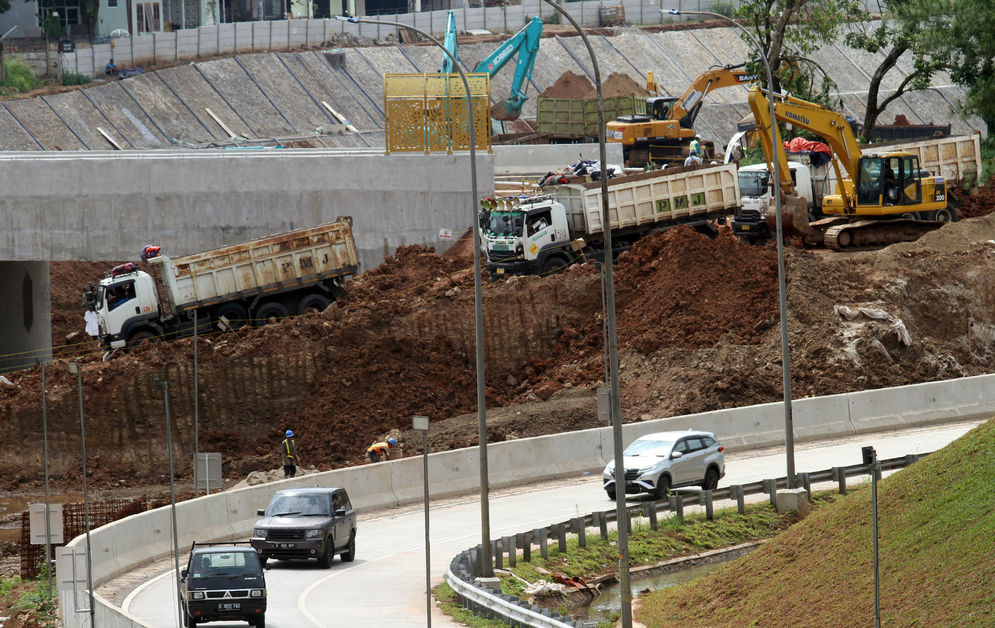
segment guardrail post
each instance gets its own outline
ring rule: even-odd
[[[642,506],[643,514],[648,517],[651,529],[655,531],[658,529],[656,502],[644,503]]]
[[[737,502],[737,510],[740,515],[745,514],[745,493],[742,485],[734,485],[730,487],[731,495]]]
[[[564,523],[560,523],[555,525],[555,531],[557,539],[558,547],[559,552],[564,553],[567,551],[566,531],[566,527]]]
[[[594,512],[592,515],[592,524],[599,529],[600,534],[603,539],[607,540],[608,536],[607,514],[604,512]]]
[[[682,525],[684,522],[683,500],[679,495],[668,495],[668,500],[671,512],[672,510]]]
[[[470,572],[473,578],[479,576],[481,572],[479,559],[481,552],[481,547],[479,544],[469,550],[469,566]]]
[[[907,467],[913,464],[918,461],[919,457],[917,454],[905,454],[905,466]]]
[[[713,505],[712,490],[703,490],[702,493],[704,500],[705,509],[706,513],[706,519],[710,521],[714,520],[714,510]]]
[[[838,484],[838,490],[839,494],[844,495],[847,493],[846,476],[844,467],[832,467],[832,477]]]
[[[797,473],[798,477],[801,484],[802,488],[804,488],[807,494],[807,499],[811,502],[812,496],[810,474],[808,473]]]
[[[504,546],[508,553],[508,561],[509,567],[513,567],[517,566],[517,555],[516,536],[507,536],[502,539]]]
[[[522,549],[523,553],[523,559],[526,563],[531,561],[531,546],[532,542],[531,538],[532,534],[529,531],[516,534],[516,540],[518,544]]]
[[[533,538],[538,541],[540,548],[540,554],[543,559],[548,558],[548,536],[546,528],[542,528],[533,530]]]
[[[771,505],[776,507],[776,494],[778,487],[778,482],[776,478],[772,479],[765,480],[765,492],[769,494],[769,500]]]
[[[586,527],[583,518],[575,518],[571,521],[574,532],[578,535],[578,547],[586,547]]]
[[[491,552],[494,559],[493,567],[498,568],[503,568],[503,559],[502,555],[503,551],[503,545],[500,540],[491,540]]]

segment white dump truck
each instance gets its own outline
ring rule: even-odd
[[[934,138],[908,142],[879,143],[862,146],[864,155],[907,153],[918,156],[920,172],[931,173],[946,182],[948,191],[952,183],[976,177],[981,169],[980,135]],[[742,205],[731,222],[733,231],[741,240],[758,242],[769,237],[773,229],[773,206],[770,202],[771,178],[765,163],[743,166],[738,172]],[[788,153],[786,155],[797,194],[806,200],[813,220],[822,217],[822,199],[836,191],[836,175],[830,163],[813,167],[809,153]],[[956,198],[950,198],[947,212],[943,217],[911,215],[906,217],[924,220],[956,220]]]
[[[537,194],[483,200],[480,218],[482,245],[486,254],[491,279],[517,274],[547,274],[586,257],[600,258],[604,249],[601,182],[569,182],[550,185]],[[682,224],[704,226],[712,219],[725,219],[740,203],[735,164],[727,164],[674,171],[664,170],[614,178],[608,181],[608,201],[613,249],[616,253],[628,249],[638,238]]]
[[[358,273],[359,262],[351,227],[351,217],[339,217],[335,222],[267,237],[173,259],[159,253],[159,247],[145,247],[141,257],[151,265],[151,275],[130,262],[114,268],[98,283],[91,283],[86,293],[86,302],[97,313],[100,344],[109,349],[133,346],[152,339],[169,339],[193,333],[195,314],[199,329],[206,331],[220,324],[222,328],[236,329],[249,323],[259,325],[290,315],[322,310],[344,292],[343,285],[347,278]]]

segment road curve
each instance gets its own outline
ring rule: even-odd
[[[272,561],[266,576],[269,595],[268,628],[337,628],[363,625],[392,626],[424,626],[426,622],[424,531],[424,512],[420,504],[369,513],[359,518],[356,562],[346,564],[337,559],[329,570],[318,569],[315,563],[291,563]],[[600,473],[490,492],[491,537],[495,538],[543,526],[613,506],[601,488]],[[802,444],[796,447],[796,470],[802,472],[860,463],[862,445],[874,445],[880,459],[938,450],[981,422],[973,421]],[[453,555],[479,542],[480,518],[479,500],[475,496],[433,501],[431,511],[431,571],[433,587],[439,583]],[[178,622],[172,570],[145,581],[127,596],[122,605],[125,610],[156,628],[175,627]],[[727,456],[727,474],[720,487],[784,475],[786,466],[783,448],[740,452]],[[459,625],[435,610],[431,622],[436,626]],[[207,624],[221,628],[246,625],[235,622]]]

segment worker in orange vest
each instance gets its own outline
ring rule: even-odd
[[[295,444],[293,431],[288,429],[285,433],[285,438],[281,444],[281,449],[284,473],[286,478],[290,478],[295,477],[296,467],[299,466],[299,459]]]
[[[388,450],[398,446],[396,438],[391,437],[384,441],[373,443],[366,451],[368,457],[371,462],[378,462],[386,459],[388,454]]]

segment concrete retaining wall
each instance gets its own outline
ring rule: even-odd
[[[931,423],[995,416],[995,374],[903,387],[796,400],[792,407],[797,440],[830,437]],[[176,507],[180,549],[188,547],[193,540],[247,538],[259,507],[263,509],[276,489],[320,484],[346,487],[358,511],[416,501],[422,498],[422,461],[417,457],[300,477],[180,502]],[[493,488],[601,469],[612,457],[612,432],[608,427],[498,443],[488,446],[489,483]],[[170,508],[161,508],[112,523],[92,531],[93,577],[97,583],[171,553]],[[713,431],[730,450],[783,444],[783,403],[773,403],[624,425],[625,444],[648,432],[689,428]],[[433,498],[475,492],[479,486],[479,460],[476,448],[430,454],[428,463]],[[117,613],[105,600],[97,600],[106,619],[99,626],[126,627],[145,625]],[[72,594],[64,589],[59,597],[66,628],[85,627],[86,617],[72,613]],[[56,567],[60,588],[67,579],[68,564],[64,560]],[[82,554],[85,540],[81,535],[66,546]]]
[[[493,146],[495,176],[505,175],[528,174],[558,170],[568,165],[575,163],[582,157],[588,160],[599,160],[600,154],[598,143],[583,143],[581,144],[518,145],[499,145]],[[609,164],[623,165],[622,145],[617,143],[606,143],[607,160]]]

